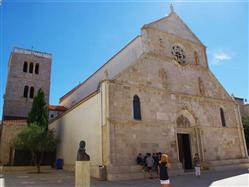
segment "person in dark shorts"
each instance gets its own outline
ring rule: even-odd
[[[164,154],[162,154],[161,157],[161,159],[158,166],[158,172],[160,180],[161,186],[162,187],[169,187],[170,182],[167,169],[168,159],[168,155]]]
[[[159,157],[158,153],[153,153],[153,156],[152,156],[154,160],[154,167],[156,172],[158,172],[158,165],[160,160]]]

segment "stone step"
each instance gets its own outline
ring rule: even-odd
[[[249,163],[249,159],[247,158],[244,158],[240,159],[233,159],[221,160],[211,161],[207,161],[207,163],[208,163],[212,166],[228,165],[238,164],[243,163]]]
[[[215,166],[213,169],[218,171],[232,169],[238,169],[245,168],[249,168],[249,163],[239,163],[241,164],[237,164],[225,165]]]

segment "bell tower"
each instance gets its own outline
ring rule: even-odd
[[[8,75],[4,99],[3,113],[2,120],[22,119],[26,119],[29,112],[31,110],[33,99],[39,89],[42,88],[45,94],[45,98],[48,105],[49,103],[50,83],[51,69],[52,55],[48,53],[41,52],[27,49],[17,48],[15,47],[10,55],[8,69]]]

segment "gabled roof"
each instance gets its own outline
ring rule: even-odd
[[[200,44],[204,46],[200,40],[183,21],[175,12],[171,12],[168,16],[162,18],[146,25],[146,27],[150,27],[154,28],[163,32],[166,32],[174,35],[180,38],[181,38]]]
[[[133,63],[135,63],[137,58],[142,54],[142,50],[141,37],[140,35],[136,37],[125,46],[117,53],[112,57],[94,73],[83,82],[75,87],[63,96],[60,99],[60,105],[62,105],[68,108],[76,104],[81,100],[86,97],[91,93],[97,90],[99,85],[100,81],[106,79],[112,79],[113,77]]]

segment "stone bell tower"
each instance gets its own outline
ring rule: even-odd
[[[49,104],[50,82],[51,68],[52,56],[51,54],[37,51],[19,48],[14,48],[10,55],[8,69],[8,76],[4,98],[3,114],[2,118],[5,120],[26,119],[28,114],[31,109],[33,98],[36,94],[40,87],[42,88],[45,94],[46,103]]]

